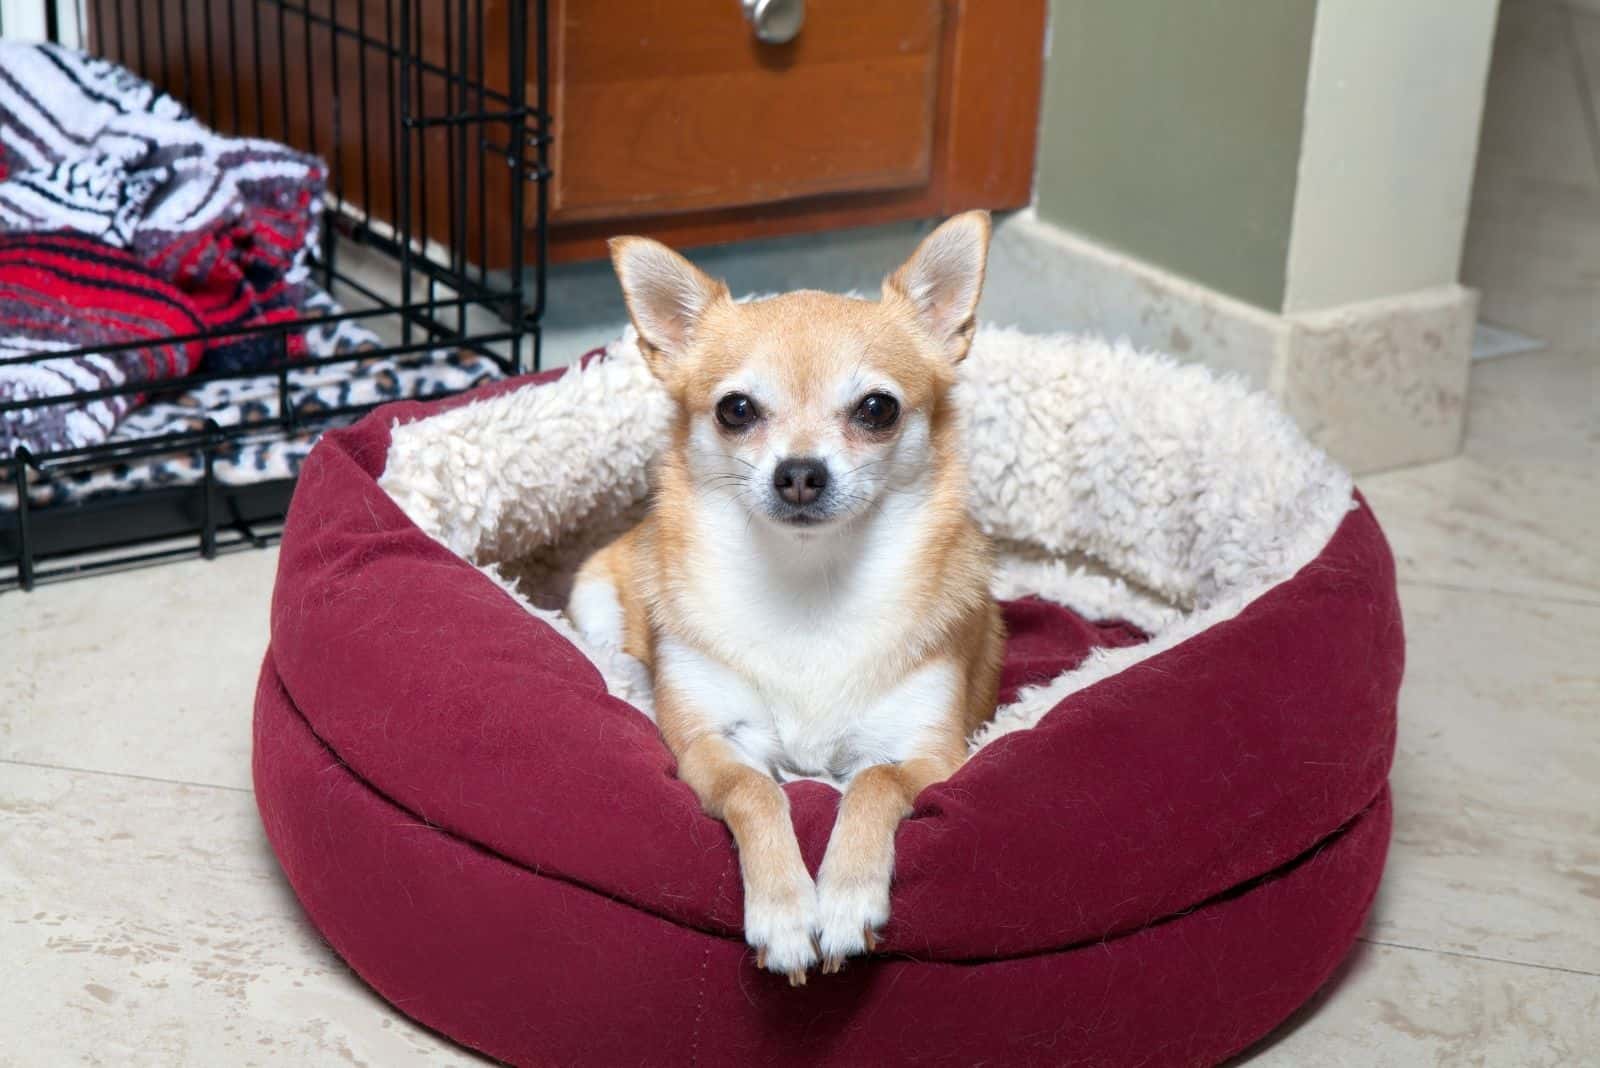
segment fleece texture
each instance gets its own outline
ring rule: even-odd
[[[995,592],[1004,597],[1043,595],[1091,618],[1131,621],[1156,640],[1150,645],[1094,657],[1010,701],[974,740],[974,747],[1035,723],[1065,696],[1231,616],[1314,558],[1353,501],[1350,477],[1310,443],[1267,397],[1202,368],[1096,339],[989,328],[979,332],[957,388],[972,476],[973,509],[982,527],[1005,547]],[[586,653],[616,692],[649,714],[651,694],[639,668],[616,650],[589,646],[552,607],[563,601],[563,580],[589,549],[636,514],[648,491],[647,471],[664,443],[671,403],[646,367],[631,329],[603,355],[541,389],[511,391],[428,419],[397,425],[381,484],[420,528],[534,602],[528,606]]]
[[[1112,344],[985,330],[962,372],[977,516],[1007,549],[998,584],[1009,628],[1001,711],[958,774],[924,792],[897,835],[893,913],[876,954],[797,992],[755,968],[742,942],[738,857],[725,827],[700,811],[648,717],[648,679],[621,653],[583,648],[557,614],[565,577],[589,545],[636,516],[669,411],[626,337],[581,369],[508,382],[438,404],[398,404],[326,437],[307,462],[285,531],[256,717],[255,778],[267,834],[313,921],[361,974],[405,1011],[471,1045],[517,1063],[1215,1063],[1253,1042],[1310,995],[1348,949],[1374,895],[1388,840],[1388,775],[1404,649],[1391,557],[1378,525],[1350,482],[1263,399],[1200,371]],[[816,867],[838,807],[832,788],[804,781],[785,786],[803,856]]]

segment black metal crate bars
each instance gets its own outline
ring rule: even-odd
[[[376,403],[366,398],[303,398],[296,383],[324,368],[330,376],[385,360],[416,370],[409,397],[445,396],[458,386],[425,373],[430,361],[470,358],[504,376],[539,368],[549,148],[546,3],[536,0],[85,0],[75,20],[89,51],[118,63],[179,100],[202,122],[219,133],[283,142],[326,163],[320,234],[309,258],[311,276],[338,303],[269,322],[26,354],[9,362],[32,363],[133,352],[153,346],[252,341],[272,348],[267,361],[244,370],[203,366],[173,379],[122,383],[0,403],[0,419],[27,408],[86,404],[109,398],[172,397],[219,383],[270,383],[262,399],[224,421],[209,415],[158,433],[53,449],[18,448],[0,464],[0,590],[197,555],[208,556],[272,543],[287,506],[293,477],[241,480],[218,477],[219,458],[350,420]],[[60,488],[166,457],[188,457],[183,477],[72,496]],[[343,324],[369,332],[365,344],[351,351],[305,352],[296,339]]]

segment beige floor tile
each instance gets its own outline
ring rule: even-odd
[[[1502,5],[1488,91],[1462,268],[1463,282],[1482,290],[1481,316],[1557,343],[1574,343],[1600,336],[1600,162],[1584,90],[1585,66],[1579,52],[1589,53],[1588,70],[1600,75],[1600,35],[1593,18],[1545,0]]]
[[[1537,181],[1501,175],[1485,162],[1479,168],[1464,247],[1461,275],[1463,283],[1481,291],[1479,314],[1486,321],[1513,328],[1554,344],[1578,344],[1600,335],[1600,193],[1584,190],[1543,188]]]
[[[1401,697],[1399,747],[1392,781],[1396,796],[1395,828],[1389,865],[1371,923],[1373,937],[1397,943],[1600,974],[1600,706],[1600,606],[1558,604],[1417,586],[1401,588],[1408,636],[1408,668]]]
[[[1462,455],[1449,461],[1366,476],[1360,483],[1390,538],[1402,579],[1549,598],[1600,601],[1600,362],[1600,338],[1583,348],[1569,347],[1482,362],[1473,368],[1466,441]]]
[[[1572,22],[1573,41],[1579,64],[1580,82],[1583,89],[1587,90],[1589,101],[1589,115],[1591,119],[1600,114],[1600,0],[1585,0],[1582,4],[1567,0],[1567,5]]]
[[[272,548],[76,581],[0,596],[0,656],[7,658],[0,676],[0,758],[236,787],[249,786],[250,717],[257,671],[268,639],[268,604],[278,552]]]
[[[1369,476],[1360,484],[1390,539],[1401,579],[1545,598],[1600,601],[1600,469],[1508,459],[1487,460],[1467,455],[1435,464]]]
[[[1578,70],[1579,56],[1574,43],[1574,14],[1561,3],[1547,1],[1501,5],[1485,101],[1479,149],[1480,167],[1488,163],[1494,171],[1552,185],[1600,191],[1600,171],[1587,131],[1587,107]]]
[[[6,995],[0,999],[0,1064],[25,1068],[78,1064],[183,1066],[482,1063],[465,1052],[415,1026],[387,1007],[343,966],[303,919],[266,845],[249,793],[0,764],[0,960],[7,962]]]
[[[1600,331],[1585,348],[1566,347],[1479,362],[1473,366],[1468,426],[1464,454],[1492,463],[1507,458],[1578,471],[1591,471],[1600,466]]]
[[[1238,1062],[1256,1068],[1283,1065],[1298,1068],[1398,1068],[1492,1066],[1559,1068],[1589,1063],[1600,1042],[1600,977],[1375,945],[1359,945],[1349,961],[1318,997],[1257,1049]]]

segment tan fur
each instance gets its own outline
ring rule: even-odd
[[[927,503],[917,530],[915,574],[884,610],[905,622],[894,648],[875,660],[861,686],[884,692],[929,664],[953,664],[960,695],[910,759],[861,769],[848,784],[818,880],[820,899],[889,883],[895,831],[924,787],[949,777],[966,758],[966,737],[994,712],[1003,640],[1001,618],[989,592],[993,552],[967,512],[965,472],[950,391],[972,332],[971,310],[919,307],[908,282],[916,257],[886,282],[881,302],[805,291],[742,305],[731,301],[726,288],[682,262],[664,301],[652,287],[666,285],[659,277],[637,278],[635,237],[613,243],[615,259],[646,356],[677,404],[677,420],[656,476],[650,513],[640,525],[586,562],[578,579],[610,582],[622,608],[624,649],[656,671],[661,643],[669,639],[737,672],[742,652],[697,616],[694,583],[715,580],[690,454],[694,429],[713,419],[719,384],[742,370],[756,369],[808,403],[783,426],[792,454],[804,452],[829,419],[844,419],[813,391],[862,365],[893,380],[902,389],[901,408],[926,414],[928,432]],[[678,775],[694,790],[706,812],[727,822],[739,850],[747,902],[783,907],[812,886],[796,845],[784,793],[771,776],[744,763],[722,735],[712,732],[691,697],[656,676],[657,724],[678,761]],[[853,424],[843,433],[844,447],[869,452],[883,435]],[[693,308],[692,326],[661,320],[677,306]],[[793,984],[805,981],[804,967],[784,968]],[[822,961],[824,971],[838,970],[842,959],[835,953]],[[869,926],[861,935],[869,950],[875,937]],[[761,964],[767,949],[752,936]],[[665,251],[652,245],[648,253],[658,260]]]
[[[651,528],[647,520],[625,533],[590,557],[582,566],[578,576],[608,581],[616,590],[623,611],[624,629],[623,649],[649,667],[653,664],[650,619],[645,596],[648,578],[639,576],[636,570],[639,563],[650,558],[649,554],[639,552],[640,541],[649,537]]]

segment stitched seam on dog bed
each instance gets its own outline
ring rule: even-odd
[[[698,1056],[704,1012],[705,1000],[711,950],[709,943],[704,952],[700,971],[695,1018],[693,1023],[690,1059],[691,1068],[698,1065]]]
[[[1152,929],[1187,918],[1209,908],[1246,895],[1289,875],[1303,865],[1314,861],[1321,852],[1339,842],[1353,827],[1371,814],[1384,800],[1389,787],[1386,780],[1377,793],[1351,818],[1300,854],[1278,867],[1205,899],[1194,905],[1138,926],[1121,931],[1107,938],[1081,940],[1063,945],[991,957],[927,958],[904,953],[880,954],[887,958],[915,959],[960,966],[972,966],[1003,961],[1017,961],[1109,945]]]
[[[1339,943],[1345,947],[1330,963],[1327,969],[1319,978],[1309,997],[1302,1003],[1302,1007],[1309,1005],[1311,1000],[1329,981],[1349,955],[1374,905],[1382,882],[1383,866],[1380,866],[1378,873],[1365,897],[1361,906],[1355,913],[1350,923],[1341,933]],[[1252,1049],[1265,1040],[1286,1022],[1287,1018],[1274,1024],[1246,1043],[1236,1047],[1227,1055],[1231,1058]],[[1360,816],[1364,816],[1383,800],[1387,791],[1387,782],[1384,788]],[[1388,837],[1384,847],[1386,855]],[[1323,847],[1319,842],[1318,851]]]
[[[339,766],[360,786],[424,827],[478,851],[528,875],[563,883],[685,930],[742,944],[742,932],[732,934],[683,921],[572,877],[532,867],[489,846],[423,818],[358,773],[316,730],[299,708],[278,675],[279,686],[296,719]],[[1192,915],[1212,905],[1240,896],[1289,873],[1301,864],[1312,860],[1320,851],[1340,838],[1380,802],[1388,785],[1387,779],[1376,795],[1342,825],[1284,864],[1181,910],[1103,938],[1085,939],[1057,946],[980,958],[914,956],[909,953],[883,953],[878,956],[964,966],[1025,959],[1111,944],[1145,930]]]

